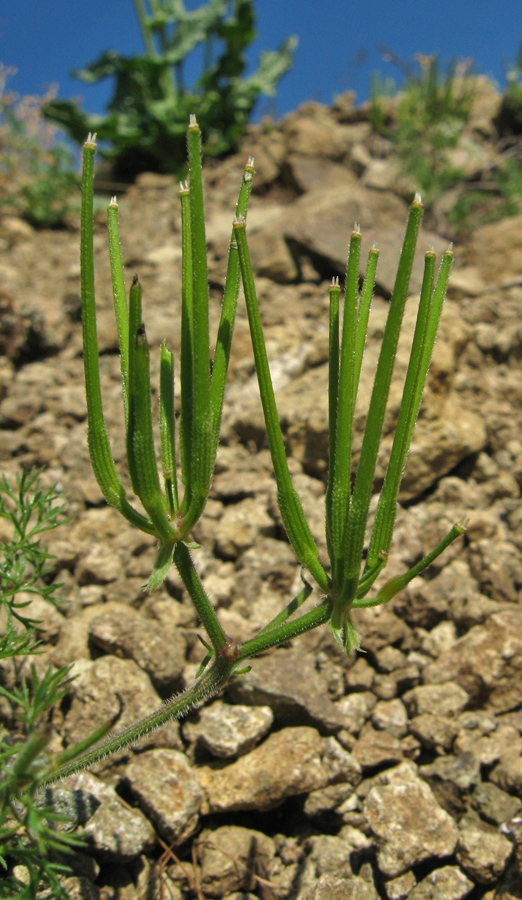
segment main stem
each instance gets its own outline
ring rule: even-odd
[[[92,750],[51,772],[42,782],[40,786],[45,787],[79,771],[89,767],[137,742],[148,734],[169,721],[183,717],[192,709],[198,708],[209,698],[219,692],[229,680],[235,661],[226,660],[218,656],[211,667],[189,688],[137,723],[121,733],[110,736]]]

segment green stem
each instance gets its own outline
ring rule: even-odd
[[[135,11],[137,16],[146,50],[148,55],[153,57],[157,56],[152,36],[151,30],[142,0],[134,0]]]
[[[98,747],[62,766],[45,778],[40,787],[45,787],[99,762],[107,757],[132,745],[167,722],[183,717],[191,710],[199,707],[210,697],[219,692],[229,679],[234,664],[218,657],[210,668],[189,688],[137,723],[119,733],[104,740]]]
[[[290,622],[285,623],[268,631],[264,630],[253,638],[245,642],[240,648],[237,657],[237,661],[247,659],[294,638],[329,621],[332,610],[332,605],[329,598],[325,598],[319,605],[309,612]]]
[[[202,623],[217,654],[223,651],[230,641],[224,631],[196,572],[189,550],[183,542],[178,542],[174,548],[173,559]]]
[[[314,589],[307,582],[301,591],[301,592],[288,603],[286,607],[258,632],[258,636],[273,630],[287,621],[294,612],[308,599]]]

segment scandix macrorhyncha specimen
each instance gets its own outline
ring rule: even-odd
[[[81,282],[84,361],[88,416],[88,442],[93,469],[105,499],[135,527],[157,539],[157,554],[147,589],[156,590],[174,562],[208,637],[201,639],[207,650],[194,684],[127,730],[109,735],[113,720],[81,743],[50,759],[43,780],[47,785],[115,753],[171,719],[180,717],[222,689],[231,677],[244,673],[247,660],[308,630],[327,624],[346,653],[359,646],[350,611],[387,603],[466,530],[464,524],[458,522],[436,548],[406,573],[390,579],[370,598],[371,588],[386,564],[392,541],[399,487],[418,412],[438,326],[452,260],[451,247],[443,256],[437,278],[435,252],[427,250],[417,318],[394,438],[367,552],[363,553],[376,462],[422,212],[421,198],[417,193],[411,205],[373,385],[359,461],[354,478],[352,471],[352,444],[354,413],[378,257],[377,247],[370,249],[362,287],[359,292],[360,230],[356,225],[350,238],[342,321],[338,278],[330,286],[329,359],[329,469],[326,494],[326,537],[330,566],[324,568],[290,476],[274,396],[248,248],[245,224],[254,171],[252,158],[244,169],[232,230],[227,275],[212,366],[209,335],[209,298],[203,201],[200,128],[192,115],[188,130],[189,182],[181,184],[182,246],[182,278],[179,442],[175,438],[173,355],[163,342],[160,352],[160,412],[161,474],[157,466],[153,436],[148,343],[142,318],[141,285],[134,275],[127,306],[120,249],[116,198],[108,205],[108,234],[115,312],[121,359],[122,392],[128,467],[133,490],[145,512],[138,511],[127,497],[113,460],[102,408],[96,325],[93,250],[93,165],[96,148],[95,137],[88,136],[83,153],[81,237]],[[260,393],[283,523],[302,569],[303,590],[255,636],[242,644],[224,632],[191,558],[191,532],[203,512],[211,488],[240,280],[243,284]],[[319,600],[308,612],[294,615],[315,590]]]

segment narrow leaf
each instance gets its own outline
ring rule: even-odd
[[[335,456],[329,460],[333,470],[333,478],[331,490],[331,514],[330,531],[333,554],[331,560],[334,584],[336,583],[344,546],[344,531],[350,499],[351,459],[353,420],[355,405],[354,385],[357,305],[361,236],[359,227],[355,226],[351,236],[347,267],[340,359],[336,423]]]
[[[178,508],[178,503],[176,469],[175,439],[174,383],[174,362],[173,355],[167,348],[163,341],[160,352],[160,429],[161,453],[164,481],[171,517],[175,514]]]
[[[174,544],[173,542],[160,541],[156,557],[154,561],[152,573],[147,584],[147,591],[150,593],[154,592],[164,581],[173,562]]]
[[[222,413],[224,393],[230,355],[231,344],[234,328],[240,281],[240,268],[238,251],[233,229],[232,231],[227,268],[225,287],[213,363],[211,383],[212,441],[212,462],[214,463],[218,442]],[[248,204],[254,176],[254,158],[249,158],[243,174],[236,210],[236,217],[241,216],[246,219]]]
[[[181,329],[180,379],[181,395],[180,430],[180,447],[182,479],[186,489],[185,500],[186,505],[190,502],[191,480],[190,459],[193,407],[193,315],[193,270],[192,237],[190,206],[190,193],[187,183],[180,185],[182,244],[182,296]]]
[[[242,278],[260,393],[270,450],[278,492],[278,504],[287,534],[300,562],[307,567],[324,592],[329,588],[329,579],[318,559],[318,552],[299,499],[291,481],[284,444],[280,428],[263,333],[248,247],[244,219],[235,219],[234,224],[235,234],[238,247]]]
[[[109,253],[114,306],[120,353],[120,364],[123,388],[123,399],[125,420],[127,424],[128,414],[129,373],[128,364],[128,345],[129,323],[123,272],[118,221],[118,206],[116,197],[113,197],[107,209],[109,244]]]
[[[380,605],[388,602],[407,586],[411,580],[420,574],[453,542],[464,534],[466,530],[466,522],[460,522],[455,524],[447,535],[437,546],[437,547],[407,572],[391,579],[382,587],[375,598],[368,600],[355,600],[353,604],[354,608],[365,608]]]
[[[192,236],[193,316],[193,359],[192,426],[189,464],[191,473],[191,486],[190,505],[182,504],[186,531],[190,530],[201,515],[209,492],[212,472],[211,457],[210,362],[208,291],[208,283],[201,157],[201,135],[195,117],[191,116],[188,132],[188,146],[190,181],[190,205]]]
[[[417,389],[426,373],[422,371],[422,363],[435,269],[435,254],[429,250],[425,256],[425,265],[416,324],[410,353],[410,357],[389,461],[376,513],[366,566],[366,570],[373,566],[381,552],[388,553],[391,545],[396,515],[397,499],[404,468],[418,411],[417,398],[419,403],[421,395]]]
[[[165,500],[161,491],[155,456],[152,421],[150,383],[150,372],[149,349],[144,327],[141,323],[136,334],[134,357],[131,361],[129,424],[127,439],[127,450],[129,469],[133,474],[135,490],[155,527],[158,536],[163,540],[172,541],[177,538],[177,534],[170,524],[167,515]]]
[[[118,477],[111,452],[108,434],[103,414],[99,369],[95,303],[93,247],[93,165],[96,146],[94,137],[89,136],[83,148],[81,223],[81,290],[82,312],[83,349],[88,425],[88,446],[94,474],[107,502],[119,510],[131,523],[144,532],[154,534],[154,527],[150,521],[133,508],[126,498],[124,489]]]
[[[420,196],[416,195],[411,207],[405,236],[381,347],[366,424],[351,503],[346,524],[342,557],[344,561],[343,582],[341,590],[343,603],[350,604],[355,596],[359,580],[363,546],[376,462],[399,336],[409,284],[415,249],[422,213]]]

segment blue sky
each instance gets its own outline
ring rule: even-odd
[[[356,90],[359,102],[368,97],[372,72],[378,70],[400,81],[400,74],[395,67],[384,62],[377,48],[384,43],[403,60],[410,62],[415,53],[438,54],[444,64],[453,58],[473,58],[476,71],[491,75],[500,86],[504,84],[507,65],[515,60],[522,37],[522,0],[433,0],[429,4],[418,0],[375,0],[371,2],[343,0],[256,0],[258,36],[249,56],[252,68],[260,50],[275,48],[287,35],[296,34],[299,40],[294,67],[281,82],[275,107],[269,109],[281,116],[309,98],[329,104],[337,94],[348,89]],[[114,49],[125,54],[141,53],[143,49],[132,0],[5,0],[0,6],[0,61],[19,70],[9,83],[10,89],[21,94],[42,94],[50,84],[58,84],[58,96],[62,98],[82,97],[84,107],[91,112],[102,112],[111,92],[109,82],[94,86],[85,85],[71,78],[70,71],[92,61],[105,49]],[[188,9],[201,5],[201,0],[187,1]],[[270,111],[265,105],[257,113]]]

